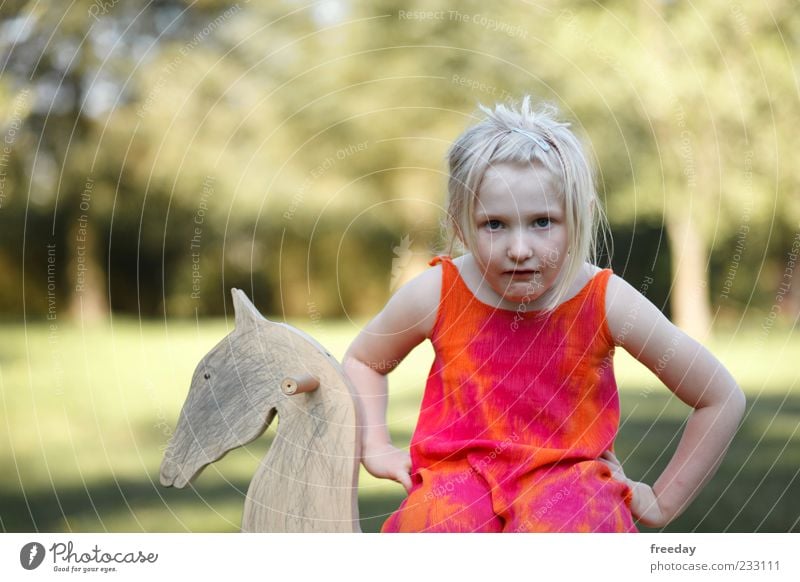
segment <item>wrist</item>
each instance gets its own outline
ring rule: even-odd
[[[639,498],[640,502],[638,521],[644,525],[651,528],[659,528],[665,526],[672,521],[673,517],[671,513],[664,507],[663,500],[658,495],[655,489],[647,483],[641,482],[632,482],[631,488],[634,496]]]
[[[392,446],[392,442],[388,433],[382,432],[375,434],[366,434],[362,440],[362,450],[364,454],[374,451],[382,449],[388,446]]]
[[[669,499],[668,492],[661,490],[658,486],[658,484],[654,484],[652,488],[653,494],[658,504],[665,525],[677,518],[683,511],[684,507],[682,507],[673,500]]]

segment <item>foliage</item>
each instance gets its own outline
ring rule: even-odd
[[[728,319],[749,308],[770,311],[800,225],[798,165],[787,163],[798,117],[795,59],[797,36],[792,2],[740,5],[725,1],[628,3],[621,2],[465,3],[330,0],[313,4],[232,2],[80,2],[58,11],[29,1],[3,5],[0,42],[7,56],[0,70],[0,112],[6,138],[15,131],[3,163],[0,227],[1,313],[45,316],[48,308],[47,244],[56,245],[56,306],[66,318],[93,303],[119,312],[171,316],[225,312],[230,286],[246,287],[263,311],[297,316],[373,314],[388,297],[394,248],[408,235],[416,271],[443,245],[439,228],[445,197],[445,154],[449,143],[471,120],[477,106],[529,94],[557,103],[591,142],[607,212],[618,237],[614,268],[633,282],[654,275],[655,296],[668,297],[673,275],[648,266],[681,263],[663,242],[670,212],[686,208],[707,252],[710,278],[706,299]],[[780,315],[790,320],[800,311],[800,295],[795,284]],[[92,242],[81,247],[76,228],[83,217]],[[78,253],[93,276],[79,280]],[[92,185],[88,207],[80,206],[88,184]],[[703,274],[685,271],[680,276],[699,279]]]

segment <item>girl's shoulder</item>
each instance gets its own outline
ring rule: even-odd
[[[633,306],[639,305],[644,296],[621,277],[612,273],[608,280],[605,299],[607,317],[617,319],[630,308]]]
[[[395,317],[412,323],[417,332],[429,338],[435,322],[441,294],[443,265],[439,263],[425,270],[397,290],[387,305],[387,309],[391,309]]]
[[[635,288],[620,276],[613,274],[609,278],[605,297],[606,318],[609,330],[615,339],[615,344],[625,347],[628,351],[641,349],[649,342],[653,344],[660,342],[663,338],[677,330],[656,305],[651,302],[642,291]]]

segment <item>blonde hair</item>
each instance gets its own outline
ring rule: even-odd
[[[551,299],[544,310],[551,310],[560,303],[585,263],[595,263],[597,258],[597,236],[600,229],[605,239],[608,228],[595,188],[593,168],[582,143],[569,128],[570,124],[559,120],[557,107],[543,103],[535,112],[531,107],[530,96],[525,96],[518,107],[497,103],[493,109],[478,105],[487,117],[466,130],[453,144],[448,153],[449,170],[448,201],[449,253],[452,254],[457,239],[471,252],[475,247],[476,233],[473,215],[478,194],[484,175],[491,166],[504,163],[521,164],[538,164],[551,174],[558,185],[565,204],[569,254],[557,279]]]

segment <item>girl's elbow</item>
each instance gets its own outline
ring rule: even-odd
[[[736,418],[737,421],[741,420],[744,416],[747,404],[745,395],[741,388],[734,381],[730,387],[718,401],[717,406],[725,412],[722,413],[731,418]]]
[[[742,389],[736,384],[730,398],[731,403],[730,404],[734,414],[737,414],[739,419],[743,418],[745,413],[747,404],[746,397]]]
[[[360,334],[351,343],[342,358],[342,365],[365,365],[369,360],[370,352],[369,354],[368,345],[362,338]]]
[[[746,405],[746,398],[744,392],[731,374],[727,370],[723,376],[724,382],[721,384],[726,388],[717,392],[718,396],[718,403],[728,411],[731,415],[741,419],[745,413]]]
[[[362,367],[364,365],[362,361],[355,355],[351,347],[344,355],[341,363],[342,367],[346,374],[348,374],[355,369]]]
[[[746,409],[746,398],[744,393],[739,386],[735,382],[731,382],[726,390],[715,391],[714,396],[699,406],[694,409],[699,409],[709,407],[716,409],[717,413],[729,418],[736,418],[738,422],[743,417]]]

